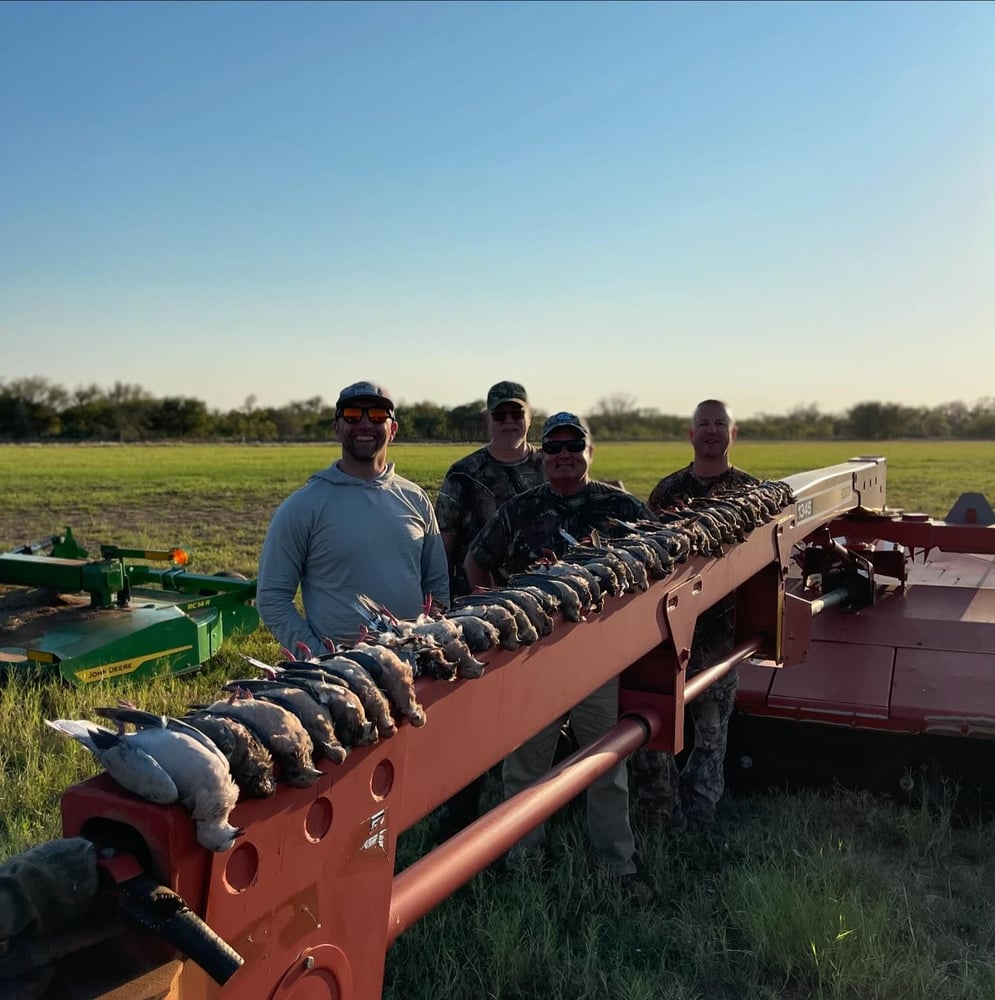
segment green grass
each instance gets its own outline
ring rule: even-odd
[[[990,823],[953,826],[949,817],[904,810],[864,794],[841,791],[725,799],[713,838],[657,838],[640,848],[658,903],[648,911],[635,911],[586,864],[586,837],[579,812],[568,808],[549,824],[556,866],[545,880],[479,876],[399,939],[387,958],[385,996],[389,1000],[500,998],[659,1000],[804,1000],[808,998],[983,1000],[995,996],[995,860]],[[255,576],[257,556],[270,514],[281,499],[338,454],[332,446],[0,447],[0,550],[71,527],[93,555],[100,543],[190,547],[197,571],[234,570]],[[42,725],[43,717],[88,717],[93,705],[120,695],[177,715],[188,702],[214,696],[223,681],[241,671],[241,651],[269,660],[277,654],[273,640],[264,630],[230,643],[196,676],[155,680],[142,686],[80,691],[49,682],[13,681],[0,692],[0,859],[60,834],[58,802],[62,789],[96,771],[87,754]],[[995,443],[742,443],[733,452],[737,464],[760,476],[776,478],[871,453],[888,456],[888,504],[943,516],[961,491],[983,492],[995,502]],[[594,475],[619,479],[644,499],[660,476],[689,461],[685,444],[604,444],[595,451]],[[399,471],[435,493],[449,464],[469,450],[462,446],[402,446],[391,449]],[[429,817],[401,837],[401,865],[416,859],[432,843],[435,819]]]
[[[556,862],[546,874],[480,875],[398,940],[388,958],[384,997],[390,1000],[412,997],[571,1000],[578,998],[752,1000],[981,1000],[995,995],[995,965],[992,960],[995,859],[990,849],[991,826],[952,826],[949,816],[900,809],[862,792],[840,791],[725,799],[715,833],[710,838],[660,835],[641,845],[644,865],[657,897],[654,906],[637,910],[587,867],[583,811],[568,808],[550,823],[550,848]],[[408,861],[430,845],[431,820],[404,836]]]
[[[48,535],[69,525],[83,541],[138,545],[186,544],[194,550],[198,570],[235,570],[252,576],[267,522],[276,505],[311,474],[337,458],[337,448],[329,446],[0,446],[0,547]],[[961,491],[983,492],[995,503],[995,442],[882,442],[741,443],[734,450],[735,463],[760,477],[775,478],[844,461],[858,455],[885,454],[888,460],[888,504],[943,517]],[[644,500],[660,477],[690,460],[685,443],[607,443],[595,446],[593,475],[623,481],[628,490]],[[399,473],[423,485],[434,497],[450,464],[468,451],[459,445],[398,445],[390,451]]]

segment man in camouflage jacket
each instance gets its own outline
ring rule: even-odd
[[[436,501],[436,514],[450,566],[452,598],[470,591],[463,566],[469,545],[482,527],[506,500],[544,482],[541,452],[529,444],[527,439],[532,416],[525,387],[515,382],[503,381],[492,386],[487,395],[487,427],[489,439],[486,445],[454,463],[447,472]]]
[[[629,760],[633,810],[638,825],[650,829],[668,828],[679,831],[691,824],[702,830],[710,828],[724,790],[724,766],[729,720],[733,711],[738,675],[734,669],[687,706],[694,726],[694,746],[680,772],[673,754],[640,749]],[[728,406],[717,400],[705,400],[697,405],[688,434],[695,454],[691,464],[661,479],[650,495],[647,505],[657,514],[684,502],[757,482],[756,478],[730,465],[728,454],[737,430]],[[697,618],[685,679],[689,679],[732,651],[735,633],[735,594],[727,595]]]
[[[541,452],[529,444],[527,438],[532,416],[526,391],[520,383],[502,380],[491,387],[486,398],[488,444],[454,463],[447,472],[436,501],[435,509],[450,568],[450,591],[453,598],[470,593],[463,564],[469,546],[479,531],[503,503],[520,493],[542,483],[544,479]],[[444,840],[458,832],[478,817],[486,774],[480,776],[450,798],[440,809],[439,840]]]
[[[547,482],[509,500],[491,518],[471,544],[465,563],[468,580],[474,586],[494,586],[496,573],[519,573],[550,551],[563,555],[569,543],[560,529],[579,539],[595,529],[607,536],[621,533],[611,519],[633,520],[654,518],[646,506],[623,490],[588,478],[593,448],[587,423],[575,414],[560,412],[550,417],[543,426],[543,464]],[[617,677],[588,696],[562,718],[528,740],[505,759],[502,772],[506,799],[540,778],[551,767],[563,722],[568,717],[575,736],[582,747],[599,738],[618,721],[618,681]],[[637,890],[635,847],[628,815],[628,788],[625,762],[590,784],[587,793],[588,831],[595,862],[623,880],[629,892]],[[542,858],[545,831],[542,824],[523,838],[511,854],[524,859]]]

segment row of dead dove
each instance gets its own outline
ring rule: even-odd
[[[198,842],[212,851],[228,851],[242,832],[228,822],[238,797],[269,797],[279,781],[297,787],[309,787],[325,773],[314,765],[318,757],[340,765],[352,747],[367,745],[398,732],[394,713],[420,727],[427,718],[414,693],[414,670],[387,647],[375,642],[371,633],[364,642],[316,658],[304,647],[297,658],[284,649],[285,659],[274,665],[244,655],[264,676],[231,680],[224,687],[229,696],[209,704],[191,705],[192,712],[181,718],[152,714],[126,702],[94,709],[95,714],[116,724],[114,730],[89,720],[47,719],[45,724],[84,745],[119,785],[152,803],[185,805],[195,822]]]
[[[511,579],[509,586],[459,599],[455,607],[438,619],[425,614],[413,622],[399,620],[369,598],[358,594],[357,605],[365,623],[355,644],[337,648],[331,642],[319,656],[304,646],[274,665],[246,656],[264,677],[229,681],[230,697],[200,706],[181,719],[145,712],[128,703],[94,709],[98,715],[117,724],[114,730],[87,720],[45,720],[49,726],[85,746],[119,785],[152,803],[185,805],[195,822],[198,842],[210,851],[228,851],[242,832],[228,821],[238,798],[272,796],[278,780],[297,787],[309,787],[324,773],[313,765],[318,756],[340,765],[350,750],[396,734],[395,713],[415,726],[423,726],[427,717],[415,694],[415,677],[425,675],[447,680],[480,676],[486,665],[474,654],[495,648],[514,649],[550,633],[555,613],[570,621],[582,620],[586,612],[602,610],[605,595],[647,588],[650,578],[661,579],[689,555],[676,522],[699,526],[706,517],[736,541],[792,499],[779,483],[766,483],[744,496],[726,497],[714,506],[672,511],[667,524],[627,524],[627,537],[604,542],[595,535],[581,543],[574,539],[564,559],[543,561]]]

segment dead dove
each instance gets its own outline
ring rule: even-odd
[[[377,742],[379,734],[374,724],[367,719],[362,701],[343,679],[317,670],[295,672],[288,670],[279,677],[286,684],[298,686],[327,707],[333,721],[336,734],[344,746],[364,746]]]
[[[269,665],[243,653],[244,658],[271,679],[303,686],[328,707],[337,724],[341,716],[341,696],[323,689],[320,694],[316,685],[341,686],[356,696],[359,703],[359,715],[352,709],[345,709],[345,714],[353,716],[353,724],[339,734],[339,738],[352,739],[352,745],[365,745],[376,741],[382,735],[386,737],[393,736],[396,732],[387,698],[366,671],[356,663],[328,654],[320,660],[284,660],[280,665]]]
[[[225,684],[224,689],[230,691],[247,690],[259,699],[272,702],[285,708],[298,717],[311,737],[315,749],[320,751],[324,757],[335,763],[343,763],[348,753],[336,733],[333,719],[327,707],[306,690],[298,686],[283,684],[279,680],[257,679],[236,679]]]
[[[386,738],[394,736],[397,730],[392,718],[390,704],[386,696],[380,689],[365,668],[352,660],[337,655],[320,661],[320,671],[345,680],[350,689],[360,698],[367,718],[375,724],[379,736]]]
[[[233,718],[214,716],[204,712],[188,714],[183,720],[209,737],[225,754],[233,777],[243,795],[254,798],[266,798],[274,794],[276,789],[273,758],[262,742],[241,723]]]
[[[133,733],[119,733],[86,720],[44,720],[48,726],[78,741],[90,751],[118,784],[137,795],[157,804],[183,803],[195,820],[197,841],[205,848],[218,852],[228,851],[242,831],[228,824],[228,818],[238,799],[238,789],[233,780],[224,756],[216,748],[210,749],[190,733],[169,727],[166,717],[154,717],[160,720],[160,725],[140,729]]]
[[[352,660],[365,670],[372,678],[376,684],[388,697],[389,703],[414,726],[419,727],[426,723],[425,709],[418,703],[414,685],[414,677],[411,665],[402,660],[387,647],[360,642],[357,646],[337,652],[337,659]]]
[[[213,715],[232,717],[241,722],[263,742],[273,755],[279,766],[281,780],[295,787],[311,787],[324,773],[312,765],[314,748],[310,735],[296,715],[275,703],[255,699],[246,691],[246,698],[235,695],[226,700],[220,700],[206,706],[198,705],[190,707],[204,710]]]

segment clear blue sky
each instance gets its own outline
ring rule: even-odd
[[[157,396],[193,396],[221,409],[335,397],[340,386],[361,378],[379,378],[406,402],[469,403],[502,377],[522,380],[539,408],[585,411],[617,394],[667,413],[688,413],[702,396],[725,397],[741,416],[811,404],[834,413],[867,399],[927,405],[995,396],[995,3],[0,3],[0,379],[41,375],[62,386],[138,384]]]

